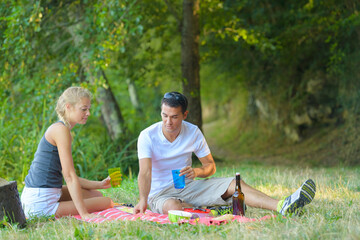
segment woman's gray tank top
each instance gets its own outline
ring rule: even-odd
[[[62,175],[62,169],[61,165],[58,151],[57,147],[53,145],[47,141],[44,134],[39,144],[29,171],[25,179],[25,186],[32,188],[61,188],[63,176]]]

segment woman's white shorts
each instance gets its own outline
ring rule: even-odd
[[[48,216],[55,215],[59,205],[59,200],[61,196],[61,188],[32,188],[24,187],[21,197],[22,206],[26,217],[29,218],[35,216]]]

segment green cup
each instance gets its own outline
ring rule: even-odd
[[[122,178],[121,179],[122,173],[121,175],[121,170],[118,166],[117,168],[109,168],[108,171],[111,181],[109,182],[111,182],[111,186],[114,187],[120,187],[121,182]]]

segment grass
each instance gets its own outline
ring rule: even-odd
[[[305,212],[302,217],[284,218],[279,216],[272,219],[260,222],[242,223],[234,223],[218,226],[194,226],[186,224],[180,226],[176,224],[170,225],[162,225],[150,222],[137,221],[133,222],[111,222],[100,224],[86,223],[70,218],[63,218],[58,220],[50,219],[37,219],[30,221],[25,229],[19,229],[13,226],[1,228],[0,233],[0,239],[130,239],[264,239],[360,239],[360,217],[359,213],[360,205],[360,168],[310,168],[270,167],[262,165],[244,164],[240,166],[228,164],[219,166],[215,177],[234,176],[236,171],[240,171],[245,181],[249,184],[264,192],[272,197],[277,198],[290,194],[297,189],[302,182],[310,177],[317,183],[317,191],[314,201],[305,208]],[[127,178],[119,189],[109,189],[102,191],[106,195],[112,197],[116,202],[136,203],[138,196],[137,183],[135,178]],[[247,217],[256,218],[275,213],[260,209],[248,208]]]

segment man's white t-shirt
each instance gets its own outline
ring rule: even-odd
[[[192,153],[194,152],[197,157],[200,158],[204,157],[210,154],[210,150],[202,133],[197,126],[183,120],[180,133],[174,142],[169,142],[165,137],[162,131],[162,122],[155,123],[141,132],[138,139],[138,157],[140,161],[144,158],[151,158],[152,164],[152,172],[151,189],[149,195],[149,199],[153,196],[169,185],[173,184],[172,174],[171,170],[176,169],[181,169],[187,166],[192,166]]]

